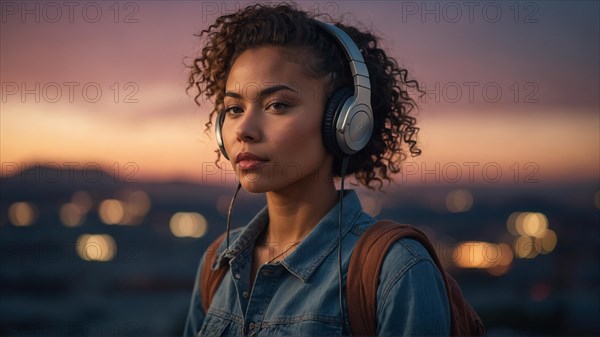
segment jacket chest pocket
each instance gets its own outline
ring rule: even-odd
[[[258,335],[263,336],[338,336],[342,335],[342,329],[341,325],[330,322],[306,321],[302,322],[297,322],[289,324],[281,324],[265,325]]]
[[[197,337],[209,337],[227,335],[234,335],[239,334],[235,331],[231,331],[232,325],[233,325],[231,321],[211,314],[208,314],[205,318],[202,326],[200,330],[197,335]]]

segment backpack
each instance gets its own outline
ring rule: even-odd
[[[483,323],[472,307],[468,304],[463,296],[457,283],[448,273],[443,270],[433,246],[425,234],[412,226],[401,224],[388,220],[383,220],[374,224],[362,235],[354,248],[351,258],[348,272],[346,294],[357,294],[347,297],[347,310],[352,334],[359,336],[375,336],[377,324],[377,289],[381,267],[387,252],[394,242],[402,238],[409,238],[420,242],[427,250],[440,272],[444,281],[450,308],[451,336],[481,336],[485,333]],[[213,297],[228,269],[226,264],[213,272],[211,268],[216,258],[216,251],[227,234],[222,234],[208,247],[204,264],[201,270],[199,282],[203,309],[207,312]]]
[[[352,254],[349,267],[347,281],[347,294],[356,294],[352,296],[347,296],[347,308],[352,334],[360,336],[376,336],[377,289],[381,267],[387,252],[394,242],[403,238],[413,239],[421,243],[426,249],[439,270],[444,281],[450,308],[451,336],[481,336],[485,333],[483,323],[475,311],[466,301],[462,294],[458,284],[442,267],[432,244],[423,232],[409,225],[399,224],[389,220],[384,220],[378,222],[366,230],[357,243]]]

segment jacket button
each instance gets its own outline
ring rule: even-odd
[[[241,277],[242,276],[238,273],[237,273],[233,276],[237,279],[240,279]]]
[[[246,291],[245,290],[242,294],[243,297],[247,299],[249,297],[249,293]]]
[[[255,328],[255,324],[256,323],[252,322],[249,324],[249,329],[252,330]]]

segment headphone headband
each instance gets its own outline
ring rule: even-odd
[[[369,93],[363,93],[370,95],[370,85],[369,74],[363,57],[358,47],[346,32],[334,25],[327,23],[315,20],[318,25],[326,30],[330,35],[334,37],[343,48],[342,48],[349,62],[350,67],[354,82],[355,89],[354,93],[356,97],[362,89],[366,89]]]

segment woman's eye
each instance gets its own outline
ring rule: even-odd
[[[233,106],[225,108],[225,112],[229,115],[236,115],[242,113],[243,111],[240,107],[236,106]]]
[[[288,107],[289,107],[289,105],[281,102],[276,102],[269,104],[267,107],[268,110],[282,110]]]

